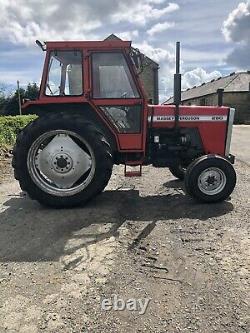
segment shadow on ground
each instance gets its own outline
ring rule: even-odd
[[[227,201],[219,204],[208,205],[197,203],[183,194],[181,181],[170,181],[164,185],[164,193],[158,195],[142,197],[137,190],[126,190],[106,191],[93,200],[84,208],[57,210],[43,208],[36,202],[26,197],[12,197],[4,203],[4,210],[0,215],[0,262],[22,262],[45,261],[56,261],[63,255],[68,255],[65,244],[73,237],[79,237],[84,242],[84,246],[98,242],[112,236],[119,237],[119,229],[126,220],[133,221],[153,221],[162,220],[166,221],[187,218],[205,221],[209,218],[216,217],[226,214],[233,210],[233,204]],[[167,188],[174,188],[174,193]],[[104,228],[108,223],[110,228]]]

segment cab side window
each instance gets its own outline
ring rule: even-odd
[[[130,71],[123,54],[121,53],[110,53],[94,53],[92,56],[92,62],[93,84],[93,98],[139,98],[139,94]]]

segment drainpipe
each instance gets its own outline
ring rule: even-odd
[[[157,105],[159,104],[159,89],[158,74],[159,66],[158,66],[154,68],[153,69],[154,88],[154,104]]]
[[[224,89],[221,88],[217,90],[218,100],[218,106],[221,106],[219,107],[223,106],[223,97]]]

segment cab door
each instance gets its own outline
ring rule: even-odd
[[[92,101],[106,119],[118,139],[120,151],[143,151],[143,126],[144,122],[143,97],[139,87],[136,83],[135,74],[132,69],[128,66],[128,62],[125,53],[118,51],[114,52],[91,52],[91,83]]]

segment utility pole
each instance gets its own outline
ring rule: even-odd
[[[21,104],[20,88],[20,83],[18,79],[17,81],[17,90],[18,98],[19,110],[19,114],[22,115]]]

